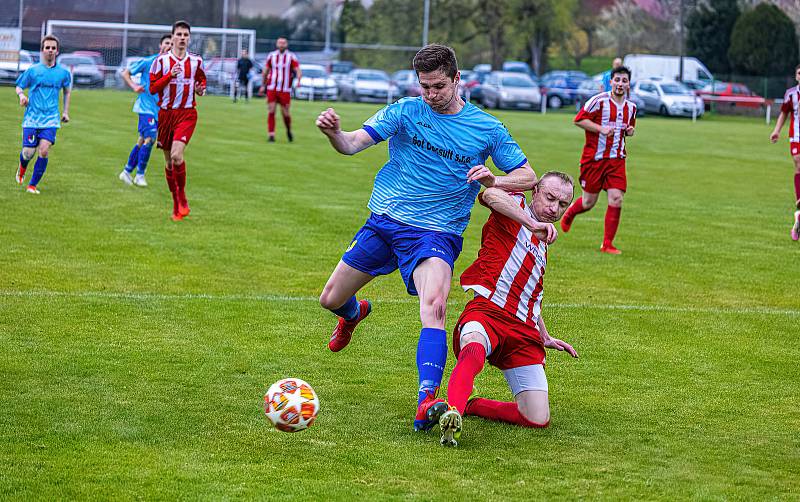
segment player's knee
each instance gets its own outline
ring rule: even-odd
[[[143,139],[143,145],[149,145],[153,143],[154,139],[151,137],[147,137]]]
[[[487,345],[486,337],[481,333],[474,331],[467,333],[462,333],[459,340],[462,351],[466,346],[472,343],[477,343],[481,345],[488,354],[489,348]]]
[[[619,207],[622,205],[623,199],[623,195],[621,194],[616,194],[612,195],[609,195],[608,201],[609,205],[615,207]]]
[[[30,161],[33,157],[35,153],[36,150],[33,148],[23,148],[21,154],[22,152],[22,156],[26,161]]]
[[[444,321],[446,314],[446,296],[440,293],[431,296],[422,303],[423,317],[427,317],[437,322]]]
[[[170,162],[174,165],[178,165],[182,163],[183,163],[183,155],[178,153],[171,153],[170,156]]]
[[[793,160],[795,168],[795,173],[800,174],[800,155],[795,155],[794,157],[793,155]]]
[[[527,421],[529,427],[543,428],[549,426],[550,418],[549,406],[532,406],[526,403],[520,402],[518,405],[518,409],[520,413]]]
[[[49,154],[49,145],[47,146],[43,145],[38,147],[38,154],[40,158],[47,158]]]
[[[333,288],[326,285],[321,294],[320,295],[319,302],[321,307],[328,310],[334,310],[342,306],[343,302],[341,302],[337,299],[333,293]]]
[[[582,204],[583,208],[588,210],[594,207],[597,201],[597,197],[588,197],[584,196],[583,198],[582,196]]]

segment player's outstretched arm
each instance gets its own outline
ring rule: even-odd
[[[787,117],[786,113],[782,110],[778,118],[774,129],[770,136],[770,142],[775,143],[779,140],[780,132],[784,124]]]
[[[320,114],[316,121],[317,126],[323,134],[327,136],[329,141],[335,150],[346,155],[352,155],[361,151],[375,144],[375,140],[363,129],[347,132],[341,130],[339,117],[331,107]]]
[[[578,354],[570,344],[566,342],[550,336],[543,319],[540,315],[537,322],[541,337],[545,347],[561,351],[566,351],[571,357],[577,358]]]
[[[496,187],[489,187],[481,195],[484,204],[494,211],[503,215],[522,225],[532,232],[540,239],[545,241],[546,243],[551,244],[557,239],[558,234],[555,226],[551,223],[547,223],[539,222],[532,218],[528,212],[522,209],[517,199],[504,190]]]
[[[495,176],[489,168],[481,164],[473,166],[467,173],[467,183],[477,181],[487,188],[495,187],[510,192],[522,192],[533,189],[537,181],[537,177],[530,164],[526,161],[523,165],[507,174],[503,176]]]

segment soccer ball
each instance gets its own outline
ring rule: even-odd
[[[296,432],[304,430],[312,425],[319,411],[319,401],[315,392],[309,384],[302,380],[295,378],[285,378],[274,383],[268,390],[264,397],[264,409],[266,415],[276,429],[285,432]]]

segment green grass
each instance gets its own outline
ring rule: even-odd
[[[312,125],[323,104],[295,103],[296,143],[286,144],[280,124],[277,145],[266,144],[264,103],[233,104],[222,98],[203,98],[198,129],[187,153],[190,218],[178,225],[168,220],[170,205],[158,152],[154,152],[147,190],[123,186],[116,178],[136,133],[130,93],[75,91],[70,124],[60,131],[39,197],[24,193],[12,180],[18,154],[20,109],[10,88],[0,89],[0,166],[0,348],[0,499],[441,499],[797,499],[800,495],[800,384],[798,379],[800,246],[789,241],[793,192],[787,145],[770,146],[767,127],[759,120],[710,118],[696,122],[643,117],[629,145],[629,188],[617,241],[623,256],[600,255],[604,203],[585,215],[551,248],[544,311],[551,332],[577,346],[579,361],[554,353],[548,359],[553,424],[547,430],[527,430],[469,418],[458,450],[441,449],[437,436],[411,433],[416,391],[417,306],[396,274],[373,282],[363,292],[377,307],[346,351],[332,355],[325,346],[335,319],[314,300],[351,237],[362,224],[374,174],[387,156],[384,144],[353,157],[336,155]],[[575,174],[583,138],[567,114],[499,113],[539,172],[558,168]],[[259,406],[270,383],[285,376],[303,377],[317,389],[323,410],[312,429],[295,435],[271,431]],[[476,254],[486,210],[477,206],[456,271],[459,275]],[[501,372],[487,367],[476,382],[483,396],[509,399]],[[377,107],[337,103],[346,128],[356,128]],[[448,328],[468,298],[453,286]]]

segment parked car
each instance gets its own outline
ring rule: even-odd
[[[643,100],[645,110],[667,116],[686,116],[691,117],[693,114],[698,117],[702,116],[704,111],[703,100],[697,96],[686,86],[680,82],[669,80],[645,79],[636,82],[632,90]]]
[[[576,96],[576,107],[580,108],[592,97],[601,92],[604,92],[603,79],[603,73],[586,80],[579,85]],[[640,96],[631,90],[627,98],[637,106],[637,117],[643,116],[646,113],[645,110],[644,102]]]
[[[115,86],[121,88],[127,88],[127,84],[125,82],[122,78],[122,73],[125,69],[129,69],[131,65],[145,58],[137,56],[131,57],[130,56],[125,58],[117,69],[114,76]],[[139,84],[140,82],[141,75],[137,74],[138,75],[132,75],[131,78],[135,84]]]
[[[510,72],[514,72],[527,74],[533,76],[533,73],[530,67],[527,63],[520,61],[505,61],[502,66],[502,71]]]
[[[581,83],[589,78],[584,72],[578,71],[552,71],[542,75],[541,80],[542,92],[546,94],[547,104],[549,108],[557,109],[575,102],[577,94],[577,90]]]
[[[391,80],[398,86],[401,96],[422,96],[422,88],[420,87],[417,75],[414,70],[400,70],[392,73]]]
[[[470,101],[481,103],[482,101],[482,89],[483,83],[489,75],[489,73],[474,71],[466,78],[462,78],[462,82],[459,86],[459,92],[461,97],[465,99],[468,97]]]
[[[19,50],[19,62],[0,62],[0,83],[7,83],[14,84],[19,74],[38,62],[38,53],[30,52],[26,50]]]
[[[540,107],[542,97],[538,85],[528,74],[513,72],[492,72],[483,84],[482,103],[488,108],[520,108],[533,109]]]
[[[84,55],[77,55],[73,53],[68,53],[58,56],[57,63],[63,66],[71,72],[74,86],[100,87],[104,87],[105,81],[103,71],[92,57]]]
[[[750,108],[758,108],[764,105],[765,100],[749,89],[745,84],[728,82],[715,82],[707,85],[697,92],[700,97],[714,97],[737,98],[756,98],[754,99],[745,99],[735,102],[730,102],[730,106],[736,106]]]
[[[220,93],[224,94],[229,91],[231,82],[237,77],[237,63],[238,59],[230,57],[226,58],[218,57],[214,57],[204,61],[204,69],[207,79],[207,88],[209,93],[217,94]]]
[[[487,64],[485,63],[483,64],[478,64],[473,67],[472,71],[480,73],[487,73],[487,74],[492,72],[492,68],[491,64]]]
[[[345,78],[351,71],[355,69],[355,63],[348,61],[334,61],[329,64],[329,72],[331,76],[337,83]]]
[[[687,87],[693,90],[696,94],[702,89],[708,85],[708,81],[696,80],[692,80],[686,79],[682,81]]]
[[[360,101],[384,102],[390,99],[394,100],[401,97],[399,89],[396,85],[392,83],[387,73],[383,71],[374,69],[357,69],[352,71],[343,79],[339,83],[340,98],[345,101]]]
[[[324,66],[313,64],[301,64],[300,68],[302,75],[295,92],[296,99],[319,99],[331,101],[338,99],[338,89],[336,83],[327,72]]]

